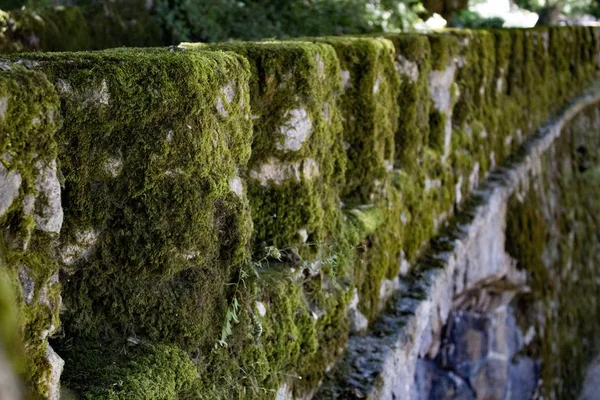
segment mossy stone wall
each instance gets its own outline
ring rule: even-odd
[[[440,246],[432,240],[489,171],[508,157],[538,126],[597,76],[600,30],[570,27],[527,30],[465,31],[349,38],[307,38],[297,41],[182,45],[172,49],[124,49],[90,53],[23,54],[4,57],[0,66],[8,103],[3,121],[1,183],[7,181],[11,171],[20,171],[23,183],[0,222],[6,233],[1,255],[21,300],[23,334],[30,362],[24,373],[33,390],[47,396],[53,386],[37,377],[48,374],[47,336],[58,328],[50,344],[65,361],[62,387],[82,398],[256,398],[312,395],[343,350],[349,333],[363,331],[379,315],[390,295],[399,288],[399,275],[407,274],[427,247]],[[35,217],[53,204],[34,184],[39,175],[54,177],[65,222],[51,232],[34,231]],[[22,265],[53,307],[35,307],[47,325],[33,324],[27,314],[27,279],[18,275]],[[29,193],[42,204],[32,216],[23,211]],[[59,318],[56,302],[60,293],[65,304]],[[51,321],[53,329],[39,339]]]
[[[531,292],[521,297],[518,301],[523,329],[535,329],[536,337],[525,351],[541,359],[542,392],[548,398],[575,398],[579,396],[586,368],[600,349],[597,333],[600,328],[597,316],[600,311],[598,296],[600,282],[597,278],[600,259],[599,181],[600,161],[598,129],[600,125],[600,108],[596,105],[585,109],[565,127],[561,136],[551,151],[543,157],[539,175],[531,178],[509,201],[507,215],[507,251],[518,261],[518,268],[528,272]],[[534,310],[541,310],[538,316]]]

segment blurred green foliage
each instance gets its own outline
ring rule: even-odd
[[[34,8],[46,5],[59,5],[98,6],[103,4],[128,3],[136,2],[139,8],[150,11],[163,28],[166,36],[173,43],[184,41],[198,41],[207,42],[326,35],[333,35],[399,31],[409,29],[427,13],[419,0],[115,0],[0,0],[0,9],[8,10],[24,6]]]
[[[502,28],[504,23],[503,19],[498,17],[488,18],[482,17],[479,13],[468,10],[463,10],[453,15],[450,22],[453,27],[469,28],[473,29],[480,28]]]
[[[405,0],[214,0],[210,1],[186,0],[156,0],[154,4],[154,12],[172,36],[173,42],[182,41],[199,41],[210,42],[234,39],[249,40],[253,39],[344,34],[395,31],[408,28],[419,19],[418,12],[423,11],[419,1]]]

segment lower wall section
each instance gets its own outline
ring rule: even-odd
[[[465,209],[431,245],[413,273],[403,279],[391,306],[366,335],[351,337],[344,357],[321,389],[316,398],[432,399],[445,398],[528,399],[536,392],[546,398],[577,398],[585,369],[597,349],[598,307],[600,240],[600,181],[600,150],[598,133],[600,129],[600,90],[596,87],[585,95],[577,99],[554,120],[529,141],[501,168],[492,173],[486,183],[475,192]]]

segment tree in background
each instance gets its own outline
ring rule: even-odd
[[[451,19],[452,15],[468,8],[469,4],[469,0],[423,0],[423,4],[426,10],[432,13],[436,13],[440,15],[448,21]]]
[[[515,4],[522,8],[538,13],[539,16],[538,25],[556,25],[562,15],[573,16],[588,14],[595,15],[596,17],[600,16],[600,0],[513,0]]]

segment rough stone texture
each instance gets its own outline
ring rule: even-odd
[[[50,366],[49,373],[47,378],[50,389],[48,397],[49,400],[59,400],[61,396],[60,395],[60,379],[64,366],[64,362],[56,352],[48,344],[46,352],[46,357]]]
[[[583,389],[581,394],[579,398],[581,400],[596,400],[600,391],[600,359],[597,357],[591,364],[588,369],[585,376],[585,380],[583,384]]]
[[[305,109],[303,107],[298,109],[293,109],[288,111],[286,115],[287,119],[282,127],[280,127],[280,131],[283,136],[283,143],[278,143],[276,147],[280,150],[293,151],[297,151],[301,149],[305,141],[308,139],[312,132],[312,123]]]
[[[5,214],[14,200],[18,197],[22,180],[18,171],[10,171],[0,162],[0,216]]]
[[[60,184],[57,177],[57,169],[56,160],[52,160],[50,164],[45,167],[40,161],[35,165],[38,172],[35,182],[35,186],[38,196],[43,203],[37,207],[38,210],[35,215],[36,227],[39,230],[51,233],[59,233],[63,222],[64,215],[61,203],[61,191]]]
[[[434,108],[445,116],[443,145],[443,158],[449,157],[452,131],[452,112],[454,105],[457,88],[455,81],[456,65],[455,60],[452,59],[444,70],[432,70],[429,74],[429,84],[431,96],[434,103]],[[453,94],[454,87],[454,96]]]
[[[453,397],[437,397],[437,380],[449,374],[459,376],[469,388],[472,396],[479,399],[531,399],[538,383],[539,372],[534,361],[527,357],[515,357],[524,345],[520,329],[517,325],[513,309],[504,304],[492,311],[484,314],[471,311],[452,311],[449,316],[444,335],[441,339],[442,344],[434,363],[442,368],[423,377],[419,375],[418,366],[415,380],[416,398],[455,398]],[[420,362],[433,363],[433,361],[418,360]]]
[[[418,359],[415,374],[415,390],[411,398],[418,400],[457,399],[455,400],[473,400],[477,398],[466,381],[459,376],[450,371],[446,371],[439,368],[434,362],[422,359]]]

